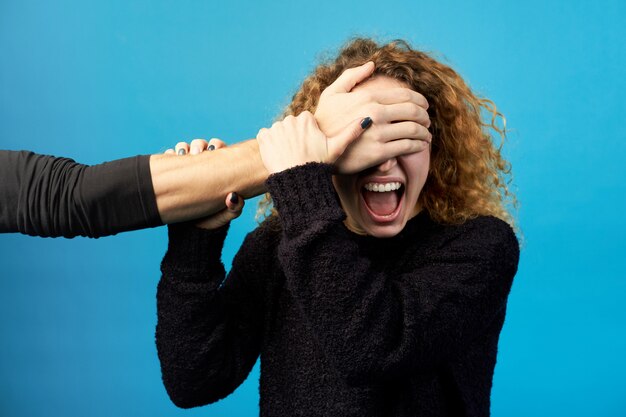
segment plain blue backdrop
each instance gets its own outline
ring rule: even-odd
[[[433,52],[457,69],[476,91],[494,100],[507,118],[510,130],[506,153],[513,165],[515,186],[521,205],[518,220],[525,237],[520,266],[511,294],[494,380],[491,411],[494,416],[626,416],[626,263],[624,259],[626,135],[624,113],[626,50],[625,1],[369,1],[351,2],[169,1],[34,1],[0,0],[0,149],[25,149],[68,157],[90,164],[132,155],[161,152],[182,139],[220,137],[231,143],[253,137],[261,126],[268,126],[324,52],[332,52],[352,35],[368,35],[382,39],[405,38],[419,48]],[[155,296],[160,261],[166,246],[166,229],[161,228],[98,239],[46,239],[0,234],[0,416],[252,416],[258,413],[258,367],[233,395],[217,404],[186,412],[171,405],[162,385],[154,341],[156,315]],[[245,234],[254,227],[254,201],[249,201],[246,211],[231,230],[223,257],[228,265]]]

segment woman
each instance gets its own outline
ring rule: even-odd
[[[257,137],[263,162],[271,175],[266,183],[276,209],[243,243],[226,281],[219,256],[227,228],[208,231],[185,225],[170,228],[170,245],[162,264],[163,275],[159,284],[157,342],[164,382],[172,401],[184,408],[215,402],[231,393],[247,376],[257,357],[261,355],[260,406],[262,416],[308,415],[403,416],[489,416],[490,392],[500,330],[503,324],[507,299],[518,262],[519,248],[506,207],[513,198],[506,189],[507,164],[492,143],[487,128],[498,130],[494,123],[482,124],[480,114],[483,108],[498,116],[492,102],[477,98],[453,70],[400,41],[380,46],[371,40],[357,39],[345,47],[334,62],[319,66],[304,83],[287,110],[288,118],[269,129],[262,129]],[[401,153],[350,175],[332,175],[335,167],[354,162],[348,140],[327,139],[309,114],[326,98],[319,93],[336,79],[343,70],[371,60],[376,64],[375,75],[352,90],[364,96],[388,93],[404,85],[424,95],[428,103],[421,111],[423,150],[410,154]],[[375,126],[379,117],[395,118],[401,128],[404,109],[399,105],[392,114],[371,114]]]

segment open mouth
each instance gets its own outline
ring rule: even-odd
[[[369,182],[364,184],[361,189],[361,197],[369,215],[377,222],[389,222],[394,220],[399,214],[404,195],[405,187],[403,183],[398,181],[393,181],[389,182]]]

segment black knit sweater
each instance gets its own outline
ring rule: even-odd
[[[266,416],[489,416],[491,388],[499,335],[504,321],[507,299],[518,263],[519,249],[515,234],[505,222],[492,217],[481,217],[457,226],[435,224],[424,211],[408,222],[404,230],[394,238],[382,239],[356,235],[347,230],[342,221],[345,217],[333,187],[329,166],[309,163],[269,177],[268,186],[280,215],[280,232],[268,221],[247,236],[226,280],[220,254],[227,228],[207,232],[188,225],[170,226],[170,244],[162,264],[163,275],[158,287],[158,321],[156,337],[164,384],[173,402],[182,408],[209,404],[227,396],[241,384],[261,355],[260,414]]]

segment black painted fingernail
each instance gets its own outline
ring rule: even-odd
[[[207,150],[210,151],[211,151],[215,150],[215,146],[212,144],[208,146]]]
[[[231,195],[230,201],[234,204],[238,204],[239,200],[239,197],[237,193],[235,192],[234,191]]]
[[[365,130],[366,129],[372,124],[372,119],[369,117],[365,117],[361,122],[361,128]]]
[[[182,148],[178,150],[178,155],[184,155],[186,154],[186,150],[183,148]]]

